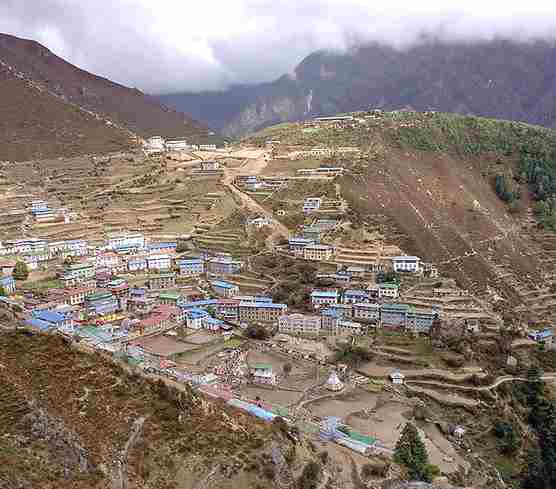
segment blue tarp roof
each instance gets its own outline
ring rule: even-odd
[[[201,309],[192,309],[186,312],[187,317],[194,319],[199,318],[201,318],[207,316],[208,314],[207,312]]]
[[[53,328],[52,324],[48,322],[38,319],[30,319],[25,321],[26,325],[34,327],[42,331],[46,331],[52,328]]]
[[[212,281],[211,285],[215,287],[225,288],[229,288],[230,289],[238,286],[228,282],[216,280],[218,281]]]
[[[62,314],[52,311],[45,310],[41,311],[37,311],[33,312],[34,318],[51,323],[55,323],[60,322],[66,320],[66,317]]]
[[[206,299],[208,300],[192,301],[194,302],[183,303],[179,304],[179,307],[187,309],[193,309],[201,307],[205,307],[214,305],[215,307],[218,303],[218,299]]]

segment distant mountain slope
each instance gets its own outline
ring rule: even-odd
[[[283,168],[288,166],[288,154],[313,147],[358,147],[361,154],[336,155],[322,159],[322,163],[345,167],[348,171],[334,182],[350,208],[345,218],[355,224],[355,229],[372,235],[376,230],[386,237],[386,244],[395,244],[408,254],[415,254],[435,264],[441,272],[456,279],[461,286],[492,302],[500,310],[526,311],[529,321],[552,321],[556,319],[552,301],[556,299],[556,130],[528,124],[452,114],[404,111],[388,112],[373,111],[354,113],[354,121],[342,125],[321,123],[308,128],[302,123],[282,124],[267,128],[248,137],[245,142],[260,146],[270,139],[280,141],[273,151]],[[316,189],[304,197],[320,195]],[[285,199],[277,193],[277,203]],[[315,163],[311,156],[306,163]],[[271,206],[273,201],[269,199],[265,204]]]
[[[284,76],[274,82],[248,87],[236,87],[223,92],[163,96],[161,100],[181,110],[201,116],[212,127],[220,129],[224,134],[237,136],[278,122],[300,120],[310,117],[375,107],[391,110],[408,107],[418,110],[433,110],[477,115],[529,122],[556,128],[556,46],[548,42],[520,43],[498,40],[496,41],[469,43],[425,42],[404,51],[378,44],[369,44],[344,53],[321,51],[309,55],[296,67],[294,75]]]
[[[128,149],[132,146],[133,142],[130,138],[130,133],[107,123],[107,121],[66,102],[46,90],[41,86],[25,78],[0,61],[0,160],[19,161],[41,158],[65,157],[93,153],[103,153]]]
[[[125,87],[80,69],[55,55],[45,47],[34,41],[20,39],[11,35],[0,34],[0,60],[65,99],[103,116],[143,137],[158,134],[168,137],[186,136],[191,137],[205,136],[208,131],[206,126],[196,122],[186,115],[163,106],[153,97],[144,94],[138,90]]]

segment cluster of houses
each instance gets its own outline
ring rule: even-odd
[[[384,301],[399,298],[399,289],[396,283],[383,283],[366,289],[348,289],[341,292],[337,289],[313,290],[311,294],[311,304],[318,314],[308,315],[295,313],[280,317],[278,325],[279,331],[284,333],[310,335],[314,334],[351,335],[358,335],[365,334],[369,328],[381,328],[414,332],[419,333],[427,333],[430,329],[434,320],[439,316],[439,310],[419,310],[405,304]]]
[[[29,211],[33,219],[37,224],[59,222],[70,223],[70,212],[65,208],[52,209],[45,200],[32,200],[29,205]]]
[[[146,154],[159,154],[167,152],[186,151],[216,151],[217,148],[215,144],[202,144],[198,145],[190,144],[184,139],[166,139],[161,136],[152,136],[143,143],[143,149]]]

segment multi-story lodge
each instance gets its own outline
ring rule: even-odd
[[[318,334],[321,329],[321,317],[316,315],[305,315],[297,313],[281,316],[278,321],[278,328],[280,332],[292,334]]]
[[[239,293],[239,287],[236,285],[222,280],[219,280],[211,282],[211,286],[214,292],[218,295],[222,297],[231,297]]]
[[[190,276],[195,277],[204,274],[204,261],[200,258],[194,258],[183,258],[178,261],[179,270],[181,276]]]
[[[321,244],[311,244],[313,245],[308,245],[303,248],[303,257],[305,260],[316,261],[327,261],[331,259],[334,254],[335,250],[333,246],[329,245]]]
[[[171,273],[163,273],[155,275],[150,276],[148,282],[150,290],[154,289],[157,290],[171,288],[175,288],[175,280],[176,276],[175,273],[169,272]]]
[[[334,304],[338,303],[339,295],[337,290],[313,290],[311,293],[311,302],[314,308],[318,308],[327,305]]]
[[[287,310],[287,304],[279,304],[264,302],[240,302],[239,307],[239,321],[254,322],[277,323],[279,319]]]
[[[166,254],[155,254],[146,256],[147,266],[149,270],[167,270],[171,269],[172,264],[171,257]]]
[[[420,258],[416,256],[397,256],[392,258],[393,268],[395,272],[402,272],[416,273],[421,270],[420,263]]]

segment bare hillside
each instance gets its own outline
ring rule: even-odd
[[[47,91],[27,80],[20,77],[8,66],[0,65],[0,111],[2,115],[0,121],[0,160],[27,160],[33,158],[43,158],[65,156],[72,156],[80,154],[116,151],[130,148],[133,144],[130,133],[111,125],[106,121],[65,102]]]
[[[168,137],[205,137],[208,132],[207,126],[194,121],[186,115],[161,105],[157,100],[135,89],[131,89],[80,69],[57,56],[45,47],[34,41],[21,39],[10,35],[0,34],[0,60],[22,73],[28,78],[67,100],[107,118],[142,136],[158,134]]]

